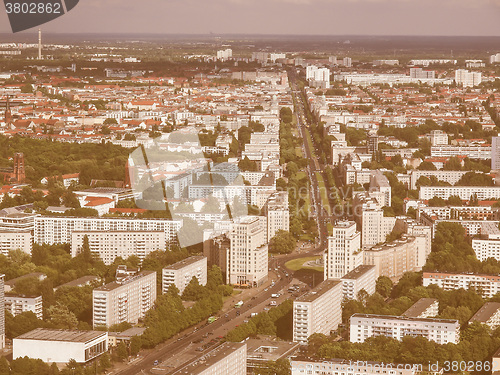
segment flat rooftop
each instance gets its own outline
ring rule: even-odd
[[[107,332],[97,331],[82,331],[70,330],[50,329],[38,328],[17,337],[15,339],[33,340],[48,341],[57,341],[72,342],[85,343],[101,337],[107,335]]]
[[[371,314],[362,314],[356,313],[351,316],[351,319],[355,317],[358,318],[381,319],[389,320],[410,321],[418,321],[432,323],[440,323],[459,324],[457,320],[449,319],[427,318],[410,318],[402,316],[383,315]]]
[[[469,323],[476,321],[483,323],[486,323],[500,308],[500,302],[486,302],[473,316],[469,321]]]
[[[295,302],[311,302],[315,300],[323,295],[332,289],[332,288],[341,283],[341,280],[337,280],[329,279],[324,281],[319,284],[312,290],[297,298]]]
[[[202,256],[192,256],[187,258],[168,266],[164,267],[164,269],[171,270],[178,270],[194,263],[204,259],[206,257]]]
[[[63,287],[79,287],[85,285],[86,285],[91,282],[97,280],[99,280],[99,277],[90,275],[86,276],[84,276],[79,278],[63,284],[56,287],[55,289]]]
[[[368,272],[376,268],[375,267],[374,265],[362,265],[360,266],[359,266],[342,277],[341,279],[350,279],[355,280],[359,278]]]
[[[421,298],[414,304],[404,312],[403,312],[402,316],[409,317],[417,317],[430,307],[432,305],[437,302],[438,302],[438,300],[434,298]]]
[[[94,289],[94,291],[110,291],[118,288],[122,286],[137,280],[145,276],[152,274],[156,274],[156,272],[154,271],[141,271],[140,273],[136,275],[129,278],[126,278],[123,282],[119,283],[120,282],[115,281]]]
[[[300,344],[295,342],[283,341],[271,336],[261,336],[256,338],[250,338],[246,340],[247,348],[247,360],[259,361],[276,361],[276,360],[289,355],[296,351],[300,346]]]
[[[244,346],[246,352],[246,343],[239,343],[225,342],[206,354],[205,354],[198,358],[194,361],[184,366],[180,369],[174,372],[172,375],[192,375],[199,374],[206,370],[209,367],[215,364],[219,361],[227,357],[234,352]],[[246,366],[246,360],[245,362],[245,368]]]

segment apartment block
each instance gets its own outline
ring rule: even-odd
[[[328,335],[338,327],[342,320],[342,310],[341,306],[342,298],[342,283],[338,280],[325,280],[314,288],[314,289],[299,297],[293,303],[293,341],[306,345],[308,337],[314,333],[321,333]]]
[[[251,287],[259,286],[267,280],[268,270],[267,224],[265,217],[257,216],[247,216],[238,218],[231,225],[231,229],[229,234],[230,242],[230,247],[229,256],[227,260],[226,276],[228,284],[252,286]]]
[[[290,362],[291,366],[291,375],[351,375],[355,374],[372,375],[379,375],[383,374],[392,375],[416,375],[421,373],[421,369],[420,365],[390,364],[384,364],[383,362],[361,361],[354,361],[342,359],[331,359],[325,360],[308,358],[307,357],[293,357]]]
[[[426,287],[430,285],[435,285],[447,291],[451,290],[466,289],[464,290],[473,289],[483,296],[483,298],[490,298],[500,292],[500,276],[496,275],[472,274],[446,273],[436,272],[423,272],[423,286]]]
[[[239,343],[225,342],[219,346],[172,373],[172,375],[247,375],[247,343]]]
[[[166,240],[165,231],[161,230],[156,231],[73,231],[71,234],[71,253],[72,257],[77,256],[81,251],[84,241],[86,235],[88,239],[91,252],[102,260],[107,265],[111,265],[118,256],[125,259],[131,256],[136,256],[142,261],[146,258],[149,253],[159,250],[166,251]]]
[[[481,226],[480,233],[480,238],[472,238],[472,247],[476,255],[477,259],[481,261],[485,261],[490,258],[500,260],[500,230],[497,226],[490,222],[488,226],[485,222],[485,224]]]
[[[224,280],[226,279],[226,275],[227,261],[229,255],[230,245],[230,240],[228,236],[224,233],[218,233],[214,231],[210,230],[205,230],[204,233],[203,250],[203,254],[207,259],[207,267],[210,267],[214,265],[218,266],[222,271]]]
[[[31,297],[20,295],[5,295],[5,309],[10,312],[14,317],[22,313],[30,311],[34,313],[38,319],[43,320],[43,303],[42,296]]]
[[[381,243],[385,242],[387,235],[392,232],[392,231],[396,222],[396,217],[385,217],[382,208],[378,201],[365,192],[366,193],[359,193],[355,195],[353,205],[354,218],[361,233],[361,244],[363,249]]]
[[[498,137],[492,137],[492,144],[491,163],[491,169],[494,170],[500,170],[500,136],[496,136]]]
[[[353,221],[342,221],[333,226],[332,236],[328,237],[328,247],[323,256],[324,260],[324,279],[339,279],[359,266],[363,263],[363,254],[361,250],[361,235],[356,229],[356,223]]]
[[[9,251],[14,250],[21,250],[27,254],[31,254],[32,248],[32,235],[31,231],[0,231],[0,254],[7,256],[9,255]]]
[[[274,193],[269,197],[267,202],[264,208],[265,213],[267,217],[267,231],[268,241],[270,241],[276,234],[279,230],[289,231],[289,215],[288,192],[280,191]]]
[[[463,175],[469,171],[459,171],[437,170],[432,171],[420,170],[415,169],[410,172],[410,188],[414,190],[417,189],[417,183],[420,177],[425,177],[430,178],[433,176],[437,178],[438,180],[447,182],[454,185],[461,179]]]
[[[157,292],[156,287],[156,272],[152,271],[142,271],[135,275],[127,277],[121,280],[112,282],[93,290],[93,323],[94,327],[106,327],[124,322],[135,324],[144,317],[146,312],[153,307],[156,297]]]
[[[404,235],[399,239],[383,245],[377,246],[364,250],[364,264],[369,265],[374,265],[376,269],[376,277],[385,276],[390,278],[393,282],[397,282],[406,272],[417,271],[416,262],[418,255],[419,248],[423,248],[425,244],[414,237]]]
[[[439,301],[434,298],[420,298],[419,300],[404,312],[403,312],[402,316],[409,318],[429,318],[437,316],[439,312]]]
[[[431,252],[432,238],[432,226],[420,224],[416,220],[406,217],[398,217],[395,224],[394,229],[396,231],[400,231],[411,237],[415,237],[417,242],[417,250],[415,262],[415,266],[417,270],[420,270],[425,264],[428,257]]]
[[[391,200],[392,196],[391,194],[392,190],[387,177],[380,170],[376,170],[372,172],[370,179],[370,186],[369,188],[370,194],[376,193],[380,193],[382,195],[382,199],[378,199],[380,206],[391,206]]]
[[[4,274],[0,274],[0,349],[4,349],[5,347],[5,292],[4,288],[5,276]]]
[[[34,242],[38,244],[42,244],[71,243],[72,236],[72,232],[125,232],[144,231],[148,232],[163,231],[167,242],[171,242],[176,241],[177,234],[182,225],[182,220],[148,219],[118,218],[104,218],[92,217],[88,218],[76,217],[63,217],[37,216],[34,221]]]
[[[474,145],[466,146],[444,145],[439,145],[435,146],[431,146],[431,157],[449,157],[466,156],[472,159],[477,159],[486,160],[491,159],[492,147],[488,145]]]
[[[343,298],[345,300],[352,300],[357,298],[359,292],[362,290],[366,291],[370,295],[375,293],[377,275],[376,277],[376,267],[372,265],[360,265],[353,270],[348,273],[341,278]]]
[[[428,200],[434,197],[439,197],[446,200],[451,196],[457,196],[464,200],[470,200],[472,196],[476,196],[478,200],[494,200],[500,198],[500,187],[496,186],[421,186],[419,193],[419,198],[423,200]]]
[[[171,285],[175,285],[179,289],[179,293],[182,294],[184,290],[194,276],[196,277],[200,285],[206,285],[207,281],[207,258],[203,256],[192,256],[162,269],[162,293],[166,293]]]
[[[457,85],[461,85],[464,87],[474,87],[482,83],[482,73],[480,72],[470,72],[467,70],[463,69],[459,69],[455,71],[455,81]]]
[[[494,330],[500,326],[500,302],[486,302],[473,316],[469,321],[469,325],[474,322],[478,322],[486,325],[492,330]]]
[[[409,318],[398,316],[392,316],[365,314],[353,314],[350,319],[350,341],[354,343],[363,343],[368,337],[384,336],[393,338],[401,341],[404,336],[420,336],[437,343],[443,345],[450,343],[457,344],[459,340],[460,327],[459,320],[419,318]]]

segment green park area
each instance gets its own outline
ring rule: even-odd
[[[297,271],[301,269],[309,269],[321,272],[323,272],[323,267],[318,266],[314,267],[314,266],[303,265],[308,262],[317,260],[322,258],[319,256],[315,256],[317,257],[307,257],[295,259],[287,262],[285,265],[286,268],[292,271]]]
[[[316,177],[318,182],[318,186],[320,191],[320,195],[322,204],[327,213],[331,213],[331,209],[329,203],[328,194],[325,183],[323,179],[323,178],[319,172],[316,172]]]

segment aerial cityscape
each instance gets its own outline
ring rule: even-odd
[[[452,20],[433,21],[420,33],[420,9],[412,2],[392,0],[346,2],[269,0],[269,10],[298,25],[295,33],[282,18],[248,26],[256,11],[240,1],[216,0],[210,10],[197,0],[182,3],[151,1],[161,12],[168,6],[172,13],[162,22],[156,13],[145,23],[145,10],[129,0],[104,2],[64,0],[60,17],[46,1],[38,1],[51,19],[20,20],[31,4],[11,0],[0,14],[0,375],[156,374],[161,375],[391,375],[500,374],[500,23],[487,21],[500,16],[498,1],[446,1]],[[357,16],[351,12],[330,28],[321,15],[298,23],[298,14],[323,5],[324,12],[360,10],[360,33],[350,26]],[[380,25],[362,19],[364,12],[380,13]],[[240,24],[218,18],[226,5],[228,17],[241,17]],[[97,10],[95,29],[84,30]],[[397,12],[415,12],[404,23]],[[445,5],[436,3],[435,14],[445,13]],[[471,22],[459,27],[467,11]],[[483,11],[483,22],[473,16]],[[421,8],[434,3],[422,0]],[[192,11],[191,21],[182,17]]]

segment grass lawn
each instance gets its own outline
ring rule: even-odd
[[[329,204],[328,195],[328,194],[325,183],[323,179],[323,178],[319,172],[316,172],[316,176],[318,183],[318,187],[319,187],[322,204],[325,209],[329,214],[331,213],[331,209]]]
[[[310,133],[308,129],[306,129],[306,140],[308,144],[310,150],[313,158],[315,158],[315,151],[312,140]]]
[[[310,267],[302,265],[306,262],[319,259],[321,258],[321,256],[317,256],[315,257],[307,257],[295,259],[285,263],[285,267],[290,270],[294,271],[298,271],[300,269],[310,269],[318,271],[323,271],[323,267]]]

